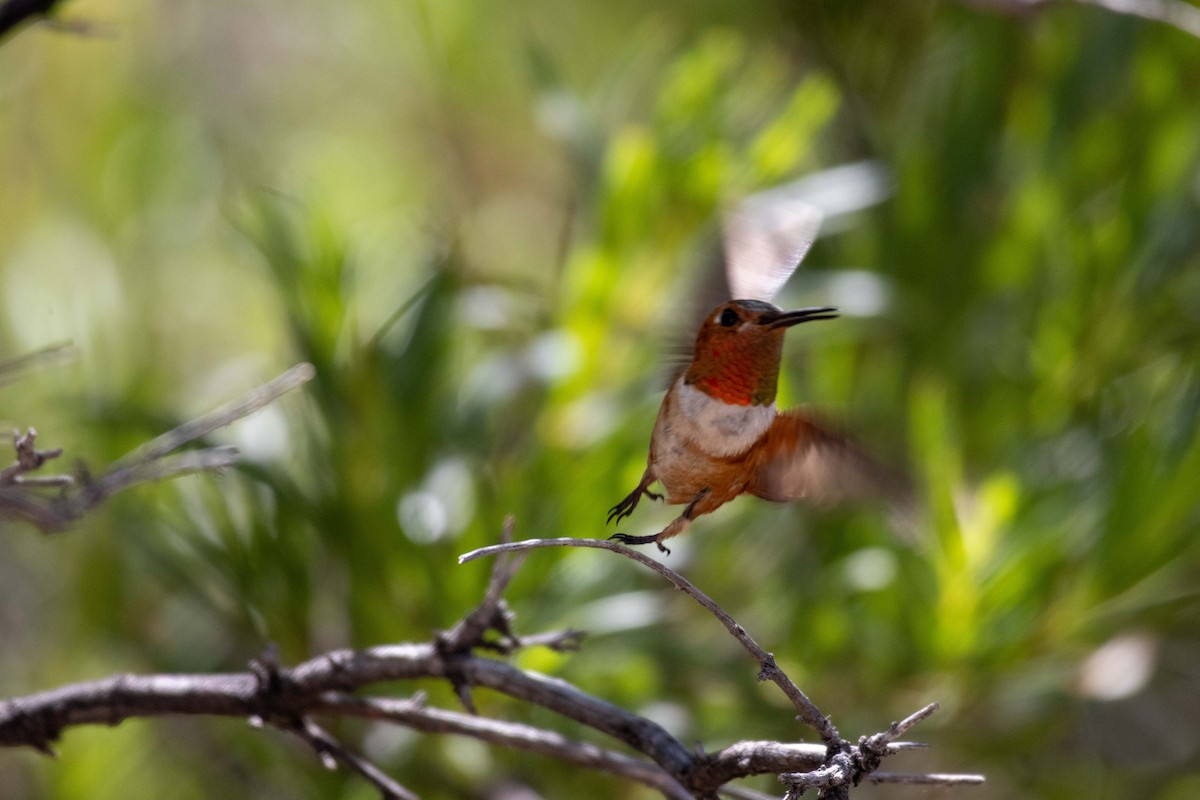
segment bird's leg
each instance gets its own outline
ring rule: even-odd
[[[618,523],[621,519],[630,516],[638,504],[643,494],[655,500],[661,500],[663,495],[649,491],[649,486],[656,480],[648,467],[636,488],[620,502],[609,510],[606,524],[612,523],[615,519]]]
[[[698,508],[711,493],[711,488],[706,488],[697,493],[681,514],[660,532],[654,535],[636,536],[620,533],[616,533],[609,537],[627,545],[637,545],[653,543],[664,553],[669,555],[671,551],[663,545],[663,541],[684,532],[698,513],[708,513],[709,509],[698,511]]]

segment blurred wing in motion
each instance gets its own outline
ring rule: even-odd
[[[816,206],[791,196],[791,184],[754,195],[725,213],[723,220],[723,247],[729,292],[727,299],[755,299],[770,302],[792,274],[815,240],[824,215]]]
[[[889,508],[894,526],[907,536],[915,520],[915,499],[913,489],[907,476],[880,463],[849,438],[833,432],[810,418],[803,410],[795,409],[780,413],[766,434],[755,476],[747,491],[757,497],[776,502],[788,502],[802,499],[819,506],[852,501],[880,501]]]
[[[723,217],[723,241],[726,294],[711,299],[704,311],[730,299],[755,299],[771,302],[811,247],[823,223],[831,222],[834,228],[845,225],[847,216],[883,201],[891,192],[890,180],[885,169],[876,162],[862,161],[830,168],[749,196],[729,210]]]

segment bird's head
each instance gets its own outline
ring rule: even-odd
[[[784,311],[767,302],[756,300],[733,300],[722,304],[707,315],[698,333],[692,361],[684,376],[686,384],[726,403],[741,405],[770,405],[775,401],[784,335],[789,327],[805,322],[837,317],[836,308],[820,307]]]

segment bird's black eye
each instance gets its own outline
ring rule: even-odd
[[[739,318],[737,314],[734,310],[727,308],[722,313],[719,319],[720,324],[725,327],[731,327],[735,325],[739,322]]]

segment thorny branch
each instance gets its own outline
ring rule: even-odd
[[[562,649],[577,649],[583,634],[570,630],[523,638],[512,630],[512,614],[503,605],[502,594],[522,561],[508,552],[564,543],[558,539],[511,543],[512,521],[505,524],[504,544],[463,555],[460,562],[499,552],[481,603],[447,631],[438,633],[431,642],[386,645],[360,650],[333,650],[289,668],[280,666],[272,648],[254,661],[246,672],[208,675],[121,675],[0,702],[0,747],[28,746],[52,755],[51,745],[69,727],[87,724],[115,725],[128,718],[173,715],[205,715],[249,718],[254,725],[270,726],[304,739],[328,767],[344,766],[365,777],[385,799],[415,796],[376,766],[341,743],[316,722],[313,717],[361,718],[401,725],[423,732],[461,735],[607,772],[650,786],[671,800],[756,795],[727,784],[750,775],[774,774],[789,782],[793,792],[812,785],[829,797],[862,779],[877,783],[981,784],[979,775],[915,775],[874,771],[883,757],[922,746],[896,740],[937,707],[932,705],[853,746],[839,737],[833,745],[751,741],[736,742],[713,753],[697,753],[654,722],[591,695],[562,680],[527,671],[478,653],[482,651],[505,653],[534,644]],[[487,719],[468,713],[428,707],[421,694],[408,699],[360,696],[356,692],[376,683],[437,677],[451,681],[469,712],[472,708],[471,688],[483,687],[550,710],[628,745],[649,761],[526,724]],[[711,608],[744,645],[754,640],[710,599]],[[623,546],[592,540],[564,540],[576,545],[598,547],[641,557]],[[660,571],[693,597],[704,595],[679,575],[664,567]]]
[[[61,531],[111,496],[134,485],[192,472],[217,470],[236,464],[240,456],[234,447],[222,446],[175,452],[180,447],[254,413],[313,377],[315,369],[309,364],[300,364],[241,398],[195,420],[189,421],[141,446],[120,459],[99,477],[92,477],[81,467],[75,475],[36,476],[28,474],[39,469],[48,461],[62,455],[62,449],[35,450],[37,431],[31,427],[24,433],[14,432],[15,462],[0,473],[0,518],[23,520],[48,533]],[[35,491],[47,488],[61,489],[57,496]]]

